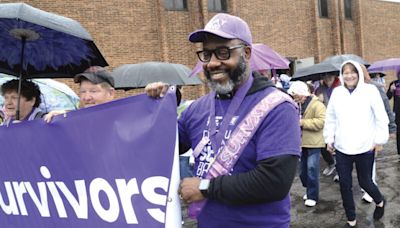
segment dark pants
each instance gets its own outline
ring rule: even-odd
[[[356,155],[348,155],[344,154],[339,151],[336,151],[336,169],[339,176],[340,189],[343,202],[343,206],[345,210],[348,221],[352,221],[356,219],[355,208],[352,189],[352,177],[353,163],[355,163],[357,174],[358,181],[361,188],[365,190],[374,200],[378,204],[383,201],[383,197],[377,186],[373,183],[372,178],[372,170],[374,159],[375,153],[371,152],[368,152]]]
[[[327,152],[326,146],[325,148],[321,148],[321,154],[325,162],[330,166],[334,164],[335,163],[333,155],[328,151]]]
[[[400,156],[400,126],[399,126],[400,124],[396,123],[397,125],[396,139],[397,145],[397,152]],[[397,120],[396,122],[398,122]]]

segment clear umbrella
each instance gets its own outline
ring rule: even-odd
[[[33,79],[32,81],[36,83],[39,87],[41,92],[41,98],[42,102],[38,107],[44,112],[48,112],[54,110],[73,110],[78,108],[79,102],[79,98],[75,92],[69,87],[65,84],[51,79]],[[16,77],[3,74],[0,74],[0,85],[10,80],[17,79]],[[0,95],[0,107],[2,107],[4,103],[4,98]]]

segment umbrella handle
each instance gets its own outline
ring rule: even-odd
[[[18,88],[18,92],[17,90],[18,96],[17,103],[16,116],[16,120],[20,120],[20,104],[21,88],[22,80],[23,62],[24,52],[26,40],[27,37],[23,36],[21,36],[21,48],[20,65],[19,79]]]

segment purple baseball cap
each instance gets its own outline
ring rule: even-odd
[[[228,39],[239,39],[250,45],[252,44],[252,36],[248,25],[245,21],[238,17],[231,15],[223,13],[218,13],[207,23],[204,29],[197,30],[189,35],[189,42],[203,42],[206,38],[206,34],[213,34],[220,37]]]

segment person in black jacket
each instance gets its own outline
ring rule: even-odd
[[[399,156],[400,154],[400,71],[398,71],[397,74],[397,80],[392,81],[389,85],[389,87],[386,94],[387,94],[387,96],[390,100],[393,96],[394,101],[393,110],[395,114],[395,120],[397,127],[396,135],[397,147],[397,152]]]

